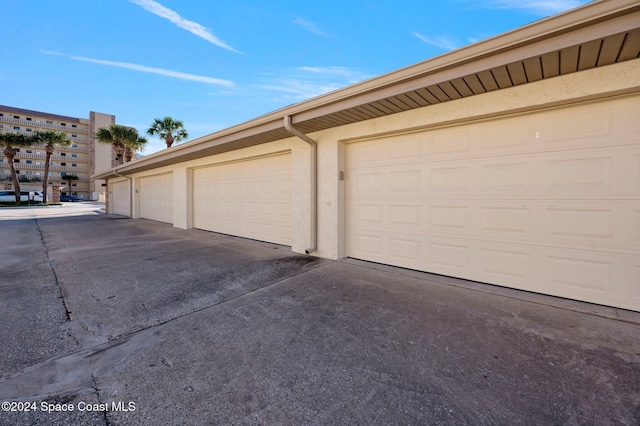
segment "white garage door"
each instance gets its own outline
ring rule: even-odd
[[[291,245],[291,154],[284,154],[211,166],[195,169],[193,173],[193,223],[196,228],[234,235],[286,245]]]
[[[111,213],[114,214],[129,216],[130,214],[130,203],[129,180],[111,183],[109,181],[110,195],[109,193],[110,199],[109,200]]]
[[[426,131],[349,144],[346,149],[347,172],[346,193],[346,251],[350,257],[640,311],[640,97],[636,96]]]
[[[139,199],[140,217],[144,218],[173,224],[173,212],[174,208],[173,201],[173,173],[166,173],[152,176],[143,177],[138,180],[139,188]]]

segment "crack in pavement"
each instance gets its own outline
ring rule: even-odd
[[[59,291],[59,297],[62,301],[67,321],[72,321],[71,312],[68,307],[65,295],[58,278],[54,263],[49,254],[49,250],[47,245],[43,231],[40,227],[39,220],[35,219],[36,227],[39,233],[43,247],[44,247],[45,253],[52,272],[55,283]]]

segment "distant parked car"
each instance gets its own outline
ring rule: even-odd
[[[63,202],[71,202],[80,201],[77,197],[68,195],[61,195],[60,197],[60,201]]]
[[[35,202],[43,202],[43,193],[40,191],[20,191],[20,198],[21,202],[26,202],[32,200]],[[6,190],[4,191],[0,191],[0,202],[15,202],[15,190]],[[30,194],[34,194],[31,197]]]

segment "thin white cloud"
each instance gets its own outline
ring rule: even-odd
[[[301,81],[291,79],[293,80],[282,80],[270,85],[260,85],[261,89],[286,93],[288,98],[298,100],[303,100],[312,98],[338,89],[345,86],[336,83],[330,84],[325,84]]]
[[[312,67],[307,66],[297,68],[297,72],[289,73],[286,71],[279,73],[277,77],[273,78],[268,82],[257,87],[266,90],[284,93],[286,99],[298,101],[312,98],[347,86],[353,84],[371,77],[371,76],[358,71],[343,67]]]
[[[492,0],[485,6],[498,9],[523,9],[541,15],[551,15],[575,8],[587,2],[586,0],[535,0],[531,1],[515,0]]]
[[[128,0],[131,2],[141,7],[147,11],[168,20],[177,26],[219,47],[238,53],[242,53],[227,44],[212,34],[209,29],[196,22],[188,20],[176,12],[153,0]]]
[[[373,76],[345,67],[341,67],[337,66],[331,67],[313,67],[305,66],[298,68],[299,70],[311,73],[318,74],[328,77],[333,78],[344,78],[349,83],[353,83],[365,80]]]
[[[42,50],[40,52],[49,55],[57,55],[67,57],[73,60],[87,62],[107,66],[123,68],[141,72],[156,74],[184,80],[187,80],[228,87],[233,87],[234,85],[233,81],[222,79],[186,73],[178,71],[170,70],[159,68],[150,67],[142,65],[130,63],[105,60],[72,55],[52,51]]]
[[[327,38],[328,34],[321,30],[316,24],[301,17],[294,17],[292,21],[294,23],[300,26],[317,35],[323,36]]]
[[[445,50],[455,50],[458,46],[454,41],[447,37],[442,36],[428,37],[421,34],[417,32],[413,32],[413,35],[425,43],[439,48]]]

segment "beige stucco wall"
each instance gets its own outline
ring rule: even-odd
[[[98,174],[110,169],[112,166],[111,162],[112,158],[112,152],[111,145],[102,143],[98,141],[95,135],[100,128],[109,126],[115,122],[115,117],[112,115],[94,112],[92,112],[94,121],[90,127],[90,133],[89,137],[92,139],[90,148],[93,152],[94,166],[93,174]],[[96,196],[94,198],[94,194],[90,194],[91,198],[100,201],[105,201],[106,187],[102,186],[105,182],[104,180],[96,180],[93,188]]]
[[[394,134],[519,113],[624,94],[640,92],[640,59],[580,72],[449,102],[318,132],[308,135],[318,142],[318,225],[317,250],[314,255],[335,260],[344,256],[344,182],[338,179],[343,168],[345,143],[390,134]],[[186,229],[191,227],[191,170],[197,167],[291,150],[293,183],[292,189],[293,251],[303,253],[308,246],[311,229],[310,222],[310,189],[309,145],[293,137],[278,141],[135,174],[133,188],[140,177],[173,171],[174,226]],[[134,202],[133,217],[139,217],[139,210]]]

